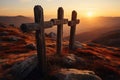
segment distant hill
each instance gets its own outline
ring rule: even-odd
[[[120,27],[118,26],[110,26],[112,27],[107,27],[95,29],[88,31],[80,33],[75,35],[75,39],[78,41],[82,42],[86,42],[94,40],[98,38],[107,33],[114,31],[120,30]],[[69,36],[68,36],[63,39],[69,39]]]
[[[120,26],[120,17],[96,17],[94,18],[80,18],[80,24],[77,25],[77,29],[76,32],[77,30],[76,34],[83,33],[84,32],[93,31],[94,30],[95,32],[96,28],[98,30],[102,28],[103,28],[103,30],[112,28],[113,30],[114,26],[116,29],[116,27],[120,27],[119,24]]]
[[[76,33],[77,35],[76,39],[80,41],[87,41],[92,39],[92,40],[98,37],[102,34],[112,30],[117,30],[115,29],[120,28],[120,17],[96,17],[94,18],[80,18],[80,24],[77,25],[77,28]],[[0,23],[4,23],[9,25],[13,25],[18,27],[23,23],[29,23],[34,22],[33,18],[23,16],[19,15],[20,16],[0,16]],[[64,31],[63,29],[64,33],[63,31],[65,37],[68,36],[69,36],[69,31],[70,33],[69,29],[71,28],[66,25],[64,25]],[[52,27],[54,28],[48,29],[46,31],[47,33],[54,32],[56,33],[56,27]],[[48,16],[47,18],[49,18]],[[94,37],[93,35],[94,33]]]
[[[85,32],[81,34],[78,34],[79,37],[76,37],[77,40],[80,40],[81,38],[81,41],[88,41],[93,40],[101,36],[105,33],[109,33],[111,31],[120,29],[120,27],[116,26],[117,27],[111,27],[99,28],[91,31]]]
[[[18,27],[23,23],[27,23],[30,22],[28,23],[33,22],[33,19],[29,17],[25,17],[20,15],[18,16],[0,16],[0,23],[3,23],[16,26]]]
[[[85,42],[94,40],[98,38],[103,34],[107,33],[111,31],[119,30],[120,28],[120,17],[98,17],[94,18],[88,18],[90,19],[86,18],[81,18],[81,21],[79,25],[77,25],[76,34],[76,40],[81,42]],[[65,39],[69,39],[69,35],[65,37]],[[68,32],[67,30],[66,32]]]
[[[108,32],[102,35],[98,38],[92,41],[93,42],[105,45],[109,46],[120,47],[120,29],[118,30],[116,30]]]

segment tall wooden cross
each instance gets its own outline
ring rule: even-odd
[[[69,48],[69,50],[73,50],[74,49],[75,37],[76,28],[76,24],[79,24],[80,20],[78,19],[77,18],[77,12],[76,11],[72,11],[72,14],[71,21],[68,22],[68,25],[71,26],[70,33]]]
[[[62,51],[62,46],[63,32],[63,24],[67,24],[68,23],[68,19],[64,19],[64,11],[62,7],[60,7],[59,6],[58,11],[57,19],[51,19],[51,21],[55,24],[53,25],[57,25],[57,43],[56,41],[57,45],[57,49],[56,50],[58,55],[61,55]]]
[[[47,68],[46,57],[46,52],[45,41],[44,28],[49,28],[53,26],[53,23],[50,21],[48,21],[44,22],[43,8],[42,7],[37,5],[37,6],[34,7],[34,11],[35,23],[29,23],[23,24],[21,25],[21,29],[23,32],[36,31],[36,42],[37,50],[38,64],[41,74],[45,76],[47,72],[46,70],[47,70],[46,66]]]

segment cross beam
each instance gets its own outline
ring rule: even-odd
[[[37,23],[23,23],[20,27],[23,32],[28,32],[38,30],[41,28],[39,27],[43,27],[41,24]],[[55,25],[63,24],[67,24],[68,23],[68,19],[63,19],[63,21],[55,19],[51,19],[51,21],[45,21],[44,24],[44,28],[50,28],[54,26]]]
[[[77,24],[81,23],[80,22],[79,18],[78,20],[77,17],[77,12],[76,11],[72,11],[72,14],[71,21],[68,22],[68,26],[71,26],[70,33],[69,48],[69,50],[73,50],[74,48],[75,37],[76,25]]]
[[[24,32],[28,32],[38,30],[41,28],[39,27],[43,27],[43,25],[42,25],[38,23],[25,23],[21,25],[21,30]],[[44,28],[51,28],[53,26],[53,22],[49,21],[45,21],[44,23]]]
[[[50,20],[53,22],[53,26],[54,25],[67,24],[68,23],[68,19],[59,20],[57,19],[52,19]]]

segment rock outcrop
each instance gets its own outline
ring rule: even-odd
[[[54,39],[55,37],[56,39],[56,34],[54,32],[50,32],[48,35],[49,37]]]
[[[59,73],[56,73],[54,77],[58,80],[103,80],[101,78],[96,75],[93,71],[84,70],[72,69],[61,69],[57,72]]]
[[[28,44],[24,47],[28,49],[36,50],[36,48],[35,44]]]

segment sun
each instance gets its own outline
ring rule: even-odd
[[[92,17],[93,16],[93,12],[89,11],[88,13],[87,11],[87,15],[88,17]]]

